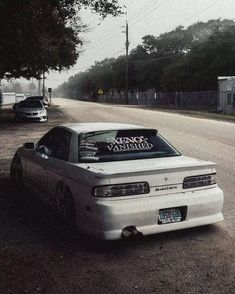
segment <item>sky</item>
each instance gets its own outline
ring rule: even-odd
[[[119,3],[127,7],[122,10],[127,11],[127,14],[120,17],[112,17],[110,16],[101,22],[97,14],[92,13],[88,10],[81,11],[81,16],[82,22],[88,26],[89,31],[81,36],[84,41],[83,52],[81,53],[76,65],[68,71],[64,71],[60,73],[52,72],[47,76],[47,86],[55,88],[60,84],[66,81],[71,76],[88,69],[96,61],[100,61],[106,58],[116,57],[125,54],[125,22],[128,21],[129,27],[129,32],[130,50],[134,48],[141,43],[142,37],[149,34],[157,36],[162,33],[175,29],[177,26],[182,25],[186,27],[198,21],[206,21],[210,19],[226,18],[235,20],[235,0],[120,0]]]

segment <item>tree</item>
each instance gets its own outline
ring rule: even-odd
[[[194,91],[209,90],[217,90],[217,80],[218,76],[234,75],[235,63],[235,26],[233,25],[220,30],[220,28],[216,29],[204,42],[199,42],[195,43],[190,52],[182,59],[170,65],[164,69],[164,73],[161,78],[162,85],[165,89],[176,90]]]
[[[78,13],[82,6],[89,7],[94,11],[104,17],[108,14],[117,15],[121,12],[118,4],[116,0],[111,2],[107,0],[94,1],[86,0],[26,0],[22,1],[14,0],[0,0],[0,57],[0,78],[6,77],[11,78],[24,77],[28,78],[33,77],[39,78],[42,72],[46,72],[50,69],[59,71],[63,69],[67,69],[76,63],[79,53],[78,45],[82,45],[82,42],[78,34],[86,28],[81,24]]]
[[[13,90],[14,92],[20,94],[18,93],[22,93],[22,88],[20,83],[18,82],[17,82],[13,84]]]
[[[201,22],[192,25],[187,28],[180,27],[156,37],[152,35],[147,35],[142,38],[142,43],[132,50],[129,56],[129,90],[137,90],[144,91],[151,88],[157,91],[190,91],[213,90],[217,90],[217,79],[218,75],[234,75],[235,61],[235,22],[231,20],[209,20],[207,23]],[[115,59],[106,59],[100,62],[96,62],[94,66],[83,74],[76,75],[70,79],[66,85],[64,85],[66,96],[71,97],[71,93],[70,88],[80,95],[88,94],[92,91],[102,88],[107,92],[114,88],[119,91],[125,90],[125,56],[120,56]]]

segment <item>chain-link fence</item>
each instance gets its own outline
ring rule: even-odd
[[[120,104],[140,105],[153,106],[165,107],[175,109],[210,109],[214,110],[217,108],[218,100],[218,93],[215,91],[191,92],[157,92],[150,90],[144,92],[130,92],[128,96],[128,103],[124,93],[120,93],[99,95],[95,97],[93,96],[89,96],[83,97],[83,100],[90,101],[105,103]]]

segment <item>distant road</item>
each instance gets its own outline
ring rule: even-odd
[[[119,106],[106,105],[56,98],[53,102],[62,106],[67,114],[75,121],[80,122],[121,122],[138,124],[155,128],[165,137],[181,152],[185,155],[205,160],[215,161],[218,165],[217,169],[219,186],[224,190],[225,196],[225,203],[224,214],[226,219],[223,225],[225,230],[234,236],[235,234],[235,142],[235,124],[227,122],[197,118],[176,114],[157,111],[143,110],[138,108]]]

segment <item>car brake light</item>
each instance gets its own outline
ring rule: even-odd
[[[116,197],[133,195],[146,194],[150,192],[149,186],[147,182],[140,182],[138,183],[132,183],[116,185],[98,186],[93,189],[93,195],[97,197]]]
[[[204,186],[212,185],[217,183],[216,174],[217,173],[213,173],[213,174],[202,175],[189,177],[184,178],[183,185],[183,189],[194,188]]]

